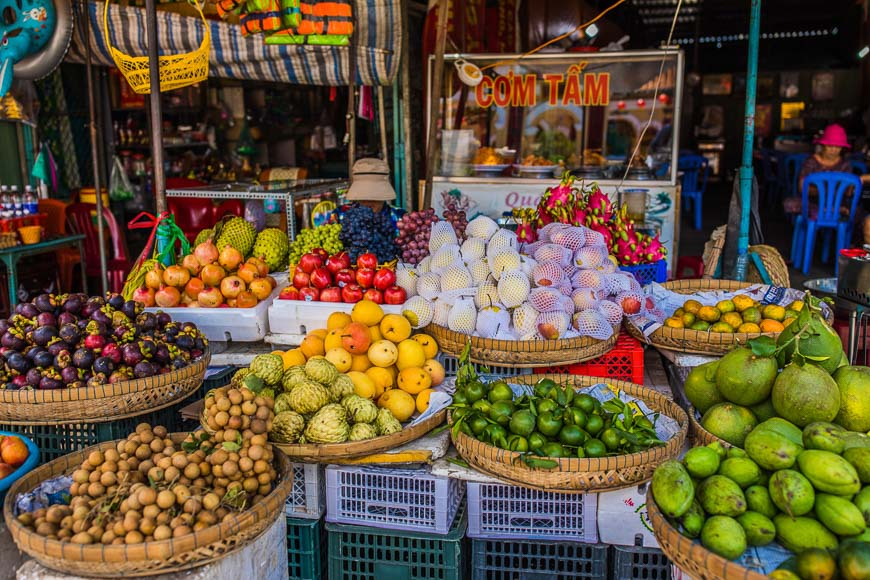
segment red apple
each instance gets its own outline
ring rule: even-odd
[[[394,285],[396,281],[396,276],[393,270],[386,268],[381,268],[376,273],[373,279],[373,284],[375,288],[382,291]]]
[[[407,298],[407,294],[404,288],[396,286],[392,286],[384,290],[384,303],[390,305],[403,305]]]
[[[373,286],[373,282],[375,274],[375,270],[368,268],[362,268],[357,270],[356,275],[356,282],[364,288],[370,288]]]
[[[322,266],[314,270],[310,275],[311,284],[315,287],[322,290],[331,284],[332,278],[328,270]]]
[[[315,248],[311,250],[311,253],[319,255],[323,263],[325,263],[329,256],[328,252],[322,248]]]
[[[320,291],[316,288],[307,287],[299,290],[300,300],[309,301],[318,301],[319,299]]]
[[[345,303],[355,303],[361,300],[363,296],[363,289],[357,284],[352,283],[348,284],[342,288],[342,298]]]
[[[372,253],[363,253],[358,256],[357,261],[357,267],[361,269],[363,268],[376,269],[378,265],[378,260],[376,255]]]
[[[320,301],[325,302],[342,302],[342,293],[340,288],[336,286],[330,286],[323,289],[320,294]]]
[[[315,270],[315,269],[323,266],[324,259],[319,255],[313,252],[310,252],[303,255],[300,259],[297,269],[305,273],[309,274]]]
[[[620,304],[625,314],[630,315],[639,313],[641,308],[641,302],[636,298],[632,296],[627,296],[622,299],[621,304]]]
[[[377,289],[373,288],[369,288],[364,292],[363,297],[364,299],[369,300],[378,304],[383,304],[383,295],[381,291]]]
[[[336,284],[340,287],[344,287],[345,285],[355,283],[356,279],[354,271],[348,268],[345,268],[338,271],[335,275],[335,280]]]
[[[341,252],[328,258],[326,262],[326,267],[334,276],[340,269],[350,268],[351,264],[349,255],[345,252]]]
[[[280,291],[278,298],[284,300],[299,300],[300,298],[298,289],[292,286],[288,286]]]
[[[309,286],[310,278],[309,274],[299,269],[298,268],[293,277],[293,286],[298,289],[301,289]]]

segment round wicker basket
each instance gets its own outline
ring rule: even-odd
[[[660,393],[633,383],[613,379],[609,384],[625,393],[643,401],[653,410],[674,418],[679,422],[681,430],[664,445],[633,454],[598,458],[566,458],[556,459],[559,465],[551,469],[537,469],[529,467],[522,461],[520,453],[502,449],[482,442],[461,432],[457,432],[452,442],[464,460],[477,469],[513,485],[539,490],[577,493],[618,489],[634,485],[649,479],[658,465],[667,460],[678,456],[687,434],[688,419],[684,411],[675,403]],[[562,385],[571,384],[577,387],[591,386],[603,382],[602,378],[573,375],[542,375],[511,377],[510,382],[521,384],[532,384],[543,378],[549,378]]]
[[[694,407],[690,405],[687,414],[689,418],[689,433],[695,445],[708,445],[715,442],[721,443],[724,447],[729,448],[733,446],[730,443],[714,435],[702,427],[699,421],[695,417],[695,411]]]
[[[81,421],[95,423],[114,421],[119,418],[134,415],[164,407],[187,396],[201,385],[210,359],[210,353],[207,348],[202,357],[197,361],[183,368],[161,375],[93,387],[51,390],[0,390],[0,422],[7,424],[54,424]]]
[[[59,475],[71,473],[95,450],[106,450],[115,447],[117,441],[103,443],[59,458],[32,471],[14,484],[7,495],[4,505],[5,521],[18,548],[46,567],[68,573],[92,577],[118,578],[122,576],[145,576],[175,573],[215,561],[250,542],[262,533],[279,517],[283,517],[285,502],[293,488],[293,471],[291,461],[281,452],[275,454],[275,465],[279,478],[272,492],[256,505],[217,524],[193,533],[171,539],[130,545],[82,545],[52,540],[37,534],[19,523],[13,512],[15,499],[18,494],[30,491],[43,481]],[[175,442],[181,442],[188,434],[179,433],[170,435]]]
[[[684,536],[668,522],[655,503],[651,489],[647,492],[647,510],[654,534],[661,549],[670,561],[674,563],[678,568],[687,573],[695,580],[764,580],[769,577],[762,573],[751,570],[735,562],[727,560],[706,549],[698,542]]]
[[[447,354],[459,357],[469,340],[471,344],[470,358],[474,363],[521,368],[526,368],[569,365],[593,359],[607,353],[615,346],[619,333],[619,327],[615,327],[612,336],[606,340],[598,340],[587,337],[553,340],[521,341],[488,339],[455,332],[439,325],[431,324],[426,327],[426,332],[435,338],[441,350]]]

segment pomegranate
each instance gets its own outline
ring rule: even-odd
[[[217,287],[226,275],[225,270],[220,266],[216,264],[210,264],[203,267],[202,271],[200,273],[200,277],[206,286]]]
[[[155,294],[155,301],[158,307],[169,308],[178,306],[181,300],[181,295],[178,289],[172,286],[162,286]]]
[[[252,293],[248,291],[241,291],[236,299],[237,303],[237,307],[242,308],[251,308],[257,305],[258,301],[256,297]]]
[[[221,251],[218,258],[218,263],[228,271],[233,271],[237,269],[242,262],[244,258],[242,254],[239,251],[228,244]]]
[[[269,281],[265,278],[257,278],[251,282],[248,286],[249,291],[259,300],[263,300],[269,297],[272,291],[272,287]]]
[[[248,263],[254,264],[257,268],[262,278],[268,275],[269,271],[268,265],[261,259],[256,257],[252,257],[247,260],[247,264]]]
[[[255,265],[250,263],[245,263],[239,267],[237,274],[246,284],[251,284],[252,281],[260,276],[259,271]]]
[[[220,288],[221,293],[227,298],[237,298],[246,288],[244,281],[239,276],[228,276],[221,281]]]
[[[143,304],[147,307],[151,307],[155,306],[155,293],[154,289],[145,286],[135,289],[132,296],[132,299]]]
[[[193,252],[193,254],[197,259],[199,263],[203,266],[214,263],[219,258],[219,251],[211,239],[209,239],[197,245]]]
[[[163,270],[159,264],[155,264],[154,268],[146,274],[145,279],[145,283],[147,287],[157,291],[163,283]]]
[[[209,287],[200,292],[197,298],[200,306],[208,308],[212,308],[220,306],[223,301],[223,296],[219,288],[215,287]]]
[[[191,276],[195,276],[198,275],[202,267],[198,260],[194,255],[191,254],[184,257],[181,265],[189,271]]]
[[[190,278],[190,273],[187,269],[177,265],[173,265],[166,268],[166,269],[163,273],[163,280],[166,285],[177,288],[182,288],[186,285]]]
[[[194,277],[190,279],[184,288],[184,295],[194,300],[195,300],[200,292],[205,288],[204,282],[199,278]]]

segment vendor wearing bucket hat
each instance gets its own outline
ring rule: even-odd
[[[350,203],[341,207],[333,214],[331,221],[341,221],[341,213],[355,203],[370,207],[373,211],[389,213],[394,225],[405,211],[391,205],[396,199],[396,193],[390,182],[390,174],[389,165],[383,160],[376,158],[363,158],[355,162],[352,169],[351,185],[345,196],[346,200]]]

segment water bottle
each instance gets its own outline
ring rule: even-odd
[[[12,217],[13,211],[13,207],[10,195],[8,186],[2,185],[4,186],[0,186],[0,214],[3,218],[7,218]]]
[[[38,199],[30,185],[25,186],[24,203],[24,209],[25,215],[36,215],[39,213],[38,204]]]
[[[24,215],[23,208],[23,200],[17,185],[12,185],[11,195],[13,207],[13,213],[14,217],[21,217]]]

